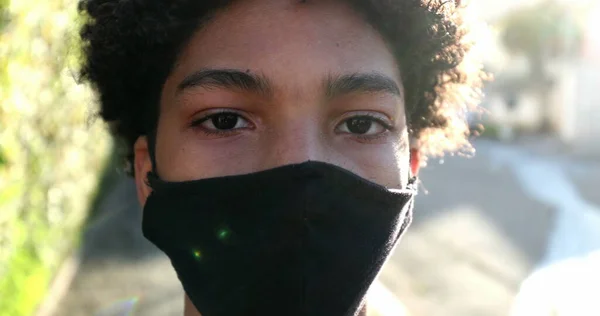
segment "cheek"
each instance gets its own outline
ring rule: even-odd
[[[157,161],[160,176],[166,180],[175,181],[182,181],[241,174],[254,171],[257,143],[249,140],[241,142],[239,138],[233,137],[216,141],[197,140],[192,130],[181,133],[166,132],[157,138]]]
[[[179,118],[174,115],[170,115],[169,111],[164,111],[159,120],[156,141],[156,157],[157,169],[160,177],[168,181],[184,181],[212,177],[220,175],[221,168],[228,168],[235,152],[230,151],[226,152],[215,150],[213,142],[206,141],[202,143],[195,138],[193,131],[183,124]]]
[[[371,181],[385,186],[389,188],[402,188],[407,181],[408,177],[409,163],[409,154],[407,149],[397,143],[384,144],[370,149],[368,145],[349,153],[344,153],[347,155],[352,154],[351,166],[346,167],[350,170]]]

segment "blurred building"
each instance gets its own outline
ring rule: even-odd
[[[486,65],[496,78],[486,89],[486,98],[482,106],[488,111],[484,118],[485,123],[497,126],[515,128],[521,130],[537,131],[540,126],[544,115],[548,115],[556,136],[575,152],[584,155],[600,155],[600,100],[600,25],[600,4],[593,1],[583,6],[573,5],[574,11],[579,10],[576,15],[578,25],[582,26],[581,41],[575,40],[573,32],[567,30],[562,34],[564,38],[563,45],[570,46],[568,50],[576,51],[576,55],[560,56],[550,59],[546,66],[552,78],[552,87],[546,100],[542,100],[529,90],[527,73],[529,65],[527,59],[522,56],[512,56],[505,51],[500,42],[499,34],[492,34],[493,39],[487,43],[490,53],[486,54]],[[488,19],[492,24],[499,18],[497,14],[488,15]],[[478,9],[488,13],[494,7],[483,5]],[[511,11],[503,10],[506,14]]]

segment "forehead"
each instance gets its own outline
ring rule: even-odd
[[[286,0],[248,0],[236,1],[230,6],[216,14],[193,36],[180,55],[174,74],[182,76],[203,68],[234,68],[259,72],[283,84],[293,78],[293,85],[311,85],[311,81],[326,74],[339,74],[361,72],[377,72],[391,77],[399,81],[398,67],[392,54],[381,35],[348,5],[341,1],[330,1],[326,0],[301,2]]]

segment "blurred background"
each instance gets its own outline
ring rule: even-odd
[[[494,316],[507,315],[600,315],[600,216],[600,22],[600,0],[473,0],[471,9],[489,25],[480,29],[486,69],[496,78],[486,86],[482,111],[468,116],[474,132],[482,134],[473,140],[477,154],[470,158],[450,156],[434,160],[423,170],[414,223],[374,286],[374,308],[394,310],[394,315]],[[132,181],[120,170],[119,155],[103,123],[94,119],[95,103],[90,91],[73,80],[78,60],[76,1],[70,0],[0,0],[0,316],[153,315],[182,315],[182,291],[167,259],[142,237],[140,226],[141,215]]]

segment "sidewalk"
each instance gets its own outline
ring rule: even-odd
[[[516,146],[528,152],[541,156],[547,157],[556,161],[562,165],[568,170],[567,174],[582,196],[587,200],[597,205],[600,205],[600,191],[597,186],[600,178],[600,155],[593,155],[589,153],[581,153],[561,143],[555,139],[548,137],[543,138],[537,137],[525,138],[517,142]]]
[[[432,161],[421,176],[429,194],[418,198],[414,223],[382,275],[384,283],[397,294],[413,315],[420,316],[440,315],[475,316],[508,315],[521,283],[542,260],[556,259],[583,243],[590,232],[581,231],[581,223],[577,221],[579,204],[571,204],[576,198],[592,203],[600,198],[597,189],[581,192],[580,188],[600,188],[600,177],[595,176],[600,170],[600,166],[589,163],[585,164],[564,154],[553,154],[525,144],[508,145],[483,141],[476,143],[477,155],[473,159],[447,158],[442,165]],[[574,228],[569,226],[570,235],[566,236],[563,232],[568,225],[580,225]],[[556,240],[570,245],[557,245]]]
[[[522,145],[501,145],[485,141],[476,143],[478,154],[472,159],[454,157],[446,158],[442,165],[432,160],[422,175],[423,186],[417,200],[414,222],[380,276],[380,281],[402,301],[412,316],[486,316],[507,315],[521,282],[547,254],[547,245],[553,233],[557,210],[550,200],[545,202],[525,187],[517,166],[540,165],[539,161],[554,161],[565,169],[569,180],[581,195],[590,202],[600,206],[600,194],[588,188],[600,188],[600,169],[591,164],[584,166],[565,157],[558,159],[556,155],[530,151]],[[86,235],[84,246],[84,259],[76,277],[56,314],[62,316],[97,315],[108,316],[119,315],[182,316],[182,290],[167,258],[141,236],[141,211],[135,199],[135,190],[132,181],[124,178],[102,205],[102,214]],[[135,311],[128,314],[134,305]]]

